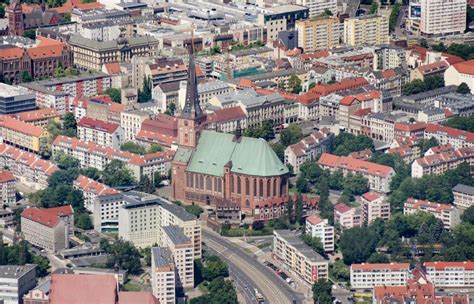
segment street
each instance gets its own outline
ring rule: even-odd
[[[262,264],[254,257],[244,252],[234,244],[214,232],[203,230],[203,238],[207,246],[217,252],[219,256],[225,260],[244,285],[255,286],[263,295],[267,303],[280,303],[284,304],[293,303],[302,303],[303,299],[303,295],[296,293],[287,285],[274,273]]]

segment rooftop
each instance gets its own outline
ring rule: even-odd
[[[458,184],[452,189],[454,193],[455,192],[458,192],[474,196],[474,187],[473,187],[466,185],[462,184]]]
[[[4,83],[0,82],[0,97],[2,98],[6,98],[15,97],[21,95],[25,95],[29,94],[31,95],[25,88],[16,86],[9,85]]]
[[[183,228],[182,228],[178,226],[165,226],[161,228],[164,234],[166,234],[168,238],[172,241],[174,245],[178,245],[189,244],[191,243],[191,239],[184,234]]]
[[[162,267],[169,266],[174,264],[173,261],[172,254],[169,248],[167,247],[154,247],[150,250],[152,250],[152,258],[156,267]]]
[[[292,246],[296,248],[298,252],[305,256],[309,261],[314,262],[322,262],[326,261],[322,256],[317,253],[310,247],[304,243],[298,235],[289,230],[275,230],[273,235],[277,235],[283,239]]]
[[[1,265],[0,268],[0,278],[11,279],[18,279],[32,270],[35,269],[36,265],[31,264],[28,264],[20,266],[14,265]]]

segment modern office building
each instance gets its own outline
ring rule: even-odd
[[[30,93],[26,88],[9,85],[4,83],[0,83],[0,114],[2,115],[11,114],[28,111],[36,110],[35,98],[35,94]]]
[[[161,232],[162,236],[161,241],[161,246],[169,248],[172,254],[176,269],[177,278],[176,279],[176,283],[178,287],[189,288],[194,288],[194,248],[192,240],[184,234],[184,232],[182,228],[178,226],[161,226]]]
[[[437,36],[463,33],[466,28],[466,1],[462,0],[421,0],[421,12],[420,31],[422,35],[429,36]]]
[[[12,265],[0,265],[0,297],[1,303],[6,304],[18,304],[23,302],[22,299],[23,295],[27,293],[36,286],[36,265],[27,264],[22,266]]]
[[[170,249],[165,247],[154,247],[150,250],[152,251],[151,264],[151,286],[153,295],[159,300],[161,304],[175,304],[176,300],[175,294],[176,282],[176,267]]]

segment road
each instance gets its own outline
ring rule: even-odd
[[[263,265],[254,257],[244,252],[237,246],[216,233],[206,230],[202,230],[204,241],[208,247],[217,252],[219,256],[225,260],[234,272],[242,279],[243,283],[249,286],[255,286],[262,293],[265,298],[267,303],[277,304],[302,303],[303,299],[303,295],[296,293],[274,273],[268,268]]]

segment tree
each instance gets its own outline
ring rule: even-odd
[[[32,80],[32,79],[28,72],[27,71],[23,71],[21,74],[21,82],[24,83],[31,82]]]
[[[350,196],[355,195],[360,195],[368,191],[369,189],[368,183],[368,179],[363,177],[360,173],[356,174],[349,173],[344,177],[343,182],[343,187],[344,193]]]
[[[124,241],[123,239],[118,239],[113,244],[109,245],[111,247],[105,247],[109,250],[105,252],[110,253],[110,257],[107,261],[107,267],[110,268],[118,267],[120,269],[127,270],[131,274],[137,274],[141,272],[140,254],[138,250],[134,247],[132,243],[128,241]],[[106,246],[105,242],[103,246]],[[102,248],[102,241],[101,246]]]
[[[2,4],[0,4],[0,18],[4,18],[5,16],[5,6]]]
[[[203,278],[208,281],[211,281],[219,277],[226,277],[230,274],[229,273],[228,265],[221,260],[218,256],[209,256],[205,261],[204,266],[205,264],[204,270],[203,268],[202,274]]]
[[[420,79],[416,79],[405,85],[403,89],[403,95],[410,95],[417,94],[423,92],[433,90],[442,87],[444,87],[444,78],[440,76],[436,75],[437,76],[432,76],[426,77],[424,81]]]
[[[176,110],[176,106],[175,103],[171,103],[167,104],[167,109],[164,114],[171,115],[169,116],[174,116]]]
[[[375,0],[374,2],[372,2],[369,12],[369,14],[376,14],[378,11],[378,4]]]
[[[109,95],[113,102],[120,103],[121,101],[121,90],[116,88],[107,88],[109,89],[105,90],[104,94]]]
[[[155,186],[151,180],[147,175],[142,175],[140,178],[140,180],[137,187],[137,190],[140,191],[147,193],[153,193],[155,190]]]
[[[120,150],[122,151],[126,151],[132,153],[142,155],[146,154],[146,149],[141,146],[133,142],[129,141],[124,143],[120,146]]]
[[[81,169],[81,174],[85,176],[94,180],[98,180],[100,177],[100,172],[98,169],[91,167],[87,167],[89,168]]]
[[[29,30],[25,30],[23,34],[24,37],[34,40],[36,39],[36,31],[31,29],[27,29]]]
[[[263,121],[261,125],[255,128],[247,128],[244,132],[244,136],[256,138],[262,138],[268,141],[275,137],[272,122],[268,120],[264,121]]]
[[[474,116],[464,117],[456,116],[443,123],[443,125],[453,128],[454,128],[470,132],[474,132]]]
[[[90,217],[89,214],[85,213],[82,213],[75,217],[75,219],[74,224],[77,228],[85,230],[88,230],[93,229],[93,225]]]
[[[367,149],[374,151],[374,145],[373,140],[369,137],[362,135],[355,136],[355,135],[348,133],[343,132],[336,136],[334,144],[335,144],[335,149],[333,153],[340,156],[346,156],[353,152],[360,151]]]
[[[373,253],[369,258],[367,261],[369,263],[390,263],[390,259],[385,255],[380,253]]]
[[[152,91],[151,85],[152,87],[151,80],[149,77],[144,76],[143,83],[143,87],[141,91],[139,88],[138,93],[138,102],[141,103],[147,102],[151,99],[152,95],[151,93]]]
[[[71,13],[68,12],[64,14],[63,17],[63,22],[67,23],[70,22],[71,22]]]
[[[288,197],[287,210],[287,215],[289,223],[292,224],[293,222],[293,215],[294,203],[291,197],[291,196]]]
[[[190,299],[190,304],[238,304],[237,294],[234,287],[233,288],[232,282],[225,280],[221,277],[215,279],[208,284],[208,293],[205,295]]]
[[[64,117],[63,126],[64,135],[67,136],[72,137],[76,137],[77,133],[77,123],[73,113],[72,112],[68,112]]]
[[[333,14],[327,7],[321,14],[322,17],[333,16]]]
[[[200,206],[196,205],[192,204],[194,205],[189,205],[185,206],[185,210],[190,213],[196,216],[197,217],[199,217],[204,211]]]
[[[315,282],[312,288],[313,294],[313,299],[315,303],[324,304],[332,304],[332,282],[328,280],[322,279],[320,279],[316,282]]]
[[[300,93],[302,89],[301,84],[301,79],[297,76],[294,74],[292,75],[291,75],[288,81],[288,91],[292,92],[293,93],[298,94]]]
[[[296,195],[296,200],[295,217],[297,222],[301,225],[303,225],[304,221],[303,212],[303,198],[299,192],[297,196]]]
[[[429,46],[427,40],[425,38],[421,38],[419,42],[421,47],[424,48],[429,48]]]
[[[62,154],[56,162],[59,168],[63,170],[75,169],[79,169],[80,165],[80,161],[73,157],[68,155]]]
[[[456,92],[460,94],[470,94],[471,92],[471,91],[468,85],[464,82],[463,82],[457,87]]]
[[[345,229],[340,239],[339,247],[341,252],[342,252],[345,264],[349,265],[355,263],[362,263],[367,261],[367,260],[375,251],[378,241],[377,237],[373,231],[366,227],[355,227],[357,228]]]
[[[300,141],[303,137],[303,135],[301,127],[295,124],[290,124],[289,126],[282,131],[281,130],[280,137],[280,142],[283,146],[287,147],[288,146],[296,143]]]
[[[107,185],[112,187],[123,186],[129,186],[134,184],[135,180],[133,175],[131,171],[126,167],[125,167],[124,163],[118,160],[113,160],[106,165],[103,171],[102,176],[102,181]]]
[[[474,225],[474,206],[470,206],[470,207],[466,209],[463,213],[461,217],[462,221],[468,223],[472,225]]]
[[[163,151],[163,147],[161,145],[157,144],[152,144],[147,150],[147,154],[150,154],[159,152]]]
[[[282,162],[284,161],[284,157],[285,147],[283,144],[279,143],[271,143],[270,145],[275,153]]]
[[[395,30],[396,24],[400,11],[400,5],[401,4],[397,3],[392,7],[392,10],[389,19],[389,32],[393,32]]]
[[[428,139],[420,139],[418,143],[420,150],[421,155],[423,155],[431,148],[439,145],[439,143],[436,138],[432,137]]]
[[[40,255],[33,255],[32,262],[37,265],[36,270],[36,272],[37,276],[42,277],[44,277],[48,275],[49,273],[50,263],[48,258]]]
[[[309,246],[316,252],[323,256],[325,256],[325,253],[323,245],[321,241],[322,240],[317,237],[313,237],[310,235],[305,234],[301,235],[301,238],[305,244]]]
[[[258,221],[253,221],[252,224],[252,230],[259,231],[260,231],[264,229],[265,225],[263,221],[257,220]]]

